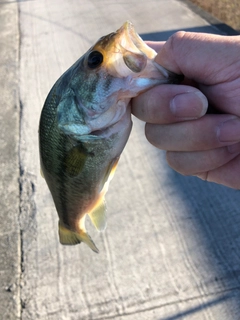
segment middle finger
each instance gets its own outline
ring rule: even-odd
[[[235,122],[238,122],[235,116],[229,115],[214,115],[208,114],[200,119],[164,125],[152,124],[147,123],[145,129],[146,136],[150,143],[160,149],[171,151],[200,151],[213,149],[228,145],[230,145],[240,141],[240,130],[237,131]],[[232,128],[236,136],[233,136],[231,130],[226,130],[225,124]],[[231,138],[226,140],[226,134]],[[223,131],[224,127],[226,131]],[[225,138],[223,135],[224,132]]]

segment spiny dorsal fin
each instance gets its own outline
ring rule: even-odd
[[[93,224],[99,232],[100,231],[104,231],[106,228],[107,223],[106,220],[106,207],[104,197],[99,203],[99,204],[95,206],[93,210],[88,214]]]

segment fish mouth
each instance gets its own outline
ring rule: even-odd
[[[130,21],[126,21],[120,29],[119,28],[120,33],[123,32],[125,37],[126,37],[127,43],[128,47],[129,45],[129,50],[134,49],[134,45],[135,47],[135,51],[139,53],[139,51],[143,54],[149,59],[154,59],[157,53],[156,52],[156,51],[149,47],[142,39],[135,30],[134,26],[133,25]]]
[[[125,65],[134,73],[139,73],[143,71],[146,67],[148,60],[152,60],[156,57],[156,52],[145,44],[145,43],[140,37],[135,30],[134,26],[130,21],[126,21],[121,28],[117,30],[116,34],[118,39],[121,50],[122,57]]]
[[[140,74],[141,73],[140,77],[142,78],[161,79],[161,83],[166,83],[177,84],[181,82],[185,76],[173,73],[154,61],[157,54],[155,50],[149,47],[142,39],[135,30],[134,26],[130,21],[126,21],[118,31],[120,42],[122,49],[123,60],[126,65],[132,72]]]
[[[93,51],[99,51],[103,56],[103,61],[101,65],[105,73],[107,73],[111,76],[117,78],[125,78],[129,76],[132,78],[141,78],[157,80],[159,84],[162,83],[180,83],[183,79],[183,75],[178,75],[166,69],[162,66],[154,61],[157,54],[155,50],[149,47],[142,39],[135,30],[134,26],[130,21],[126,21],[117,31],[109,34],[99,39],[99,41],[91,48],[90,53]]]

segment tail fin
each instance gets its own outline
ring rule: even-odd
[[[99,253],[99,251],[95,245],[91,238],[87,233],[86,231],[81,231],[81,233],[74,232],[68,229],[64,226],[63,226],[61,222],[59,220],[59,235],[60,243],[64,245],[74,245],[78,244],[82,242],[86,243],[94,252]]]

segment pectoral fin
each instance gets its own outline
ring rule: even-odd
[[[85,230],[83,230],[79,233],[75,232],[72,231],[63,226],[61,222],[59,220],[59,235],[60,243],[64,245],[74,245],[78,244],[82,242],[86,243],[94,252],[98,253],[99,251],[90,237]]]
[[[98,231],[104,231],[106,228],[107,223],[106,220],[106,207],[104,198],[100,200],[99,204],[95,206],[93,210],[88,214],[91,220],[95,227]]]
[[[81,144],[78,144],[78,145],[72,148],[67,154],[65,158],[65,162],[66,170],[67,174],[72,177],[76,176],[82,171],[88,156],[88,155],[86,151]]]

